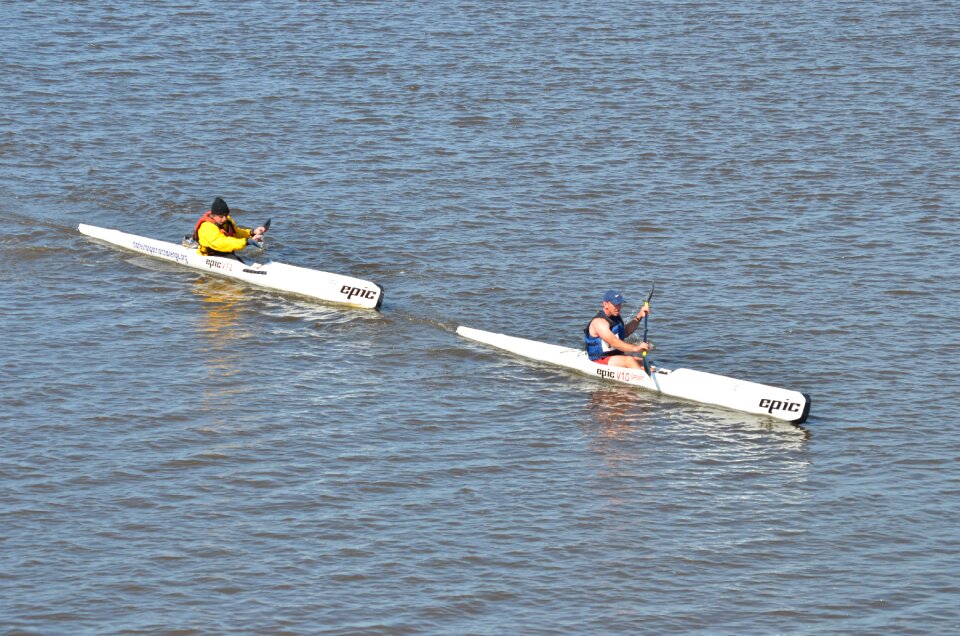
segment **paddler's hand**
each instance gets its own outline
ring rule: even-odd
[[[650,346],[648,342],[643,342],[635,346],[634,352],[637,353],[645,352],[650,350]]]
[[[252,234],[253,232],[254,237],[259,237],[258,240],[262,240],[263,234],[267,231],[267,227],[261,226],[253,230]]]
[[[648,306],[644,306],[637,312],[636,319],[638,322],[644,320],[642,319],[651,312]]]

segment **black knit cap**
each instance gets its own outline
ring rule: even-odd
[[[230,211],[227,205],[224,200],[220,197],[216,197],[213,202],[210,209],[212,215],[229,215]]]

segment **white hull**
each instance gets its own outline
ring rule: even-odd
[[[671,396],[796,423],[802,423],[807,419],[811,402],[809,396],[799,392],[683,368],[672,370],[658,368],[651,377],[642,370],[612,367],[591,362],[584,351],[460,326],[456,331],[462,337],[499,348],[523,357],[575,370],[588,375],[641,388]]]
[[[194,248],[126,233],[116,230],[82,224],[77,228],[83,234],[129,250],[186,266],[191,268],[242,281],[264,288],[301,295],[328,302],[340,303],[355,307],[379,309],[383,299],[383,291],[379,286],[371,282],[346,276],[274,262],[245,264],[232,257],[203,256]]]

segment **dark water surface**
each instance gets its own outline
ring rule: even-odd
[[[12,634],[665,634],[939,634],[960,632],[960,435],[956,419],[960,316],[960,12],[955,2],[464,2],[196,3],[0,2],[0,331],[5,345],[0,378],[0,632]],[[806,430],[604,384],[559,370],[530,365],[455,337],[458,323],[573,346],[605,288],[621,287],[632,311],[655,280],[657,289],[650,326],[656,360],[802,390],[815,399]],[[84,240],[75,226],[88,223],[175,241],[218,194],[244,224],[274,219],[267,253],[280,261],[372,279],[387,289],[382,313],[319,305],[213,278]]]

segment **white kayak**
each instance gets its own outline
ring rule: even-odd
[[[115,230],[80,224],[78,229],[83,234],[129,250],[221,276],[239,280],[264,288],[301,295],[323,301],[346,304],[354,307],[380,309],[383,299],[383,289],[374,283],[356,278],[270,261],[265,263],[251,262],[244,263],[236,258],[227,256],[207,256],[199,254],[196,248],[148,238]]]
[[[811,404],[810,397],[804,393],[684,368],[672,370],[656,367],[652,375],[647,375],[644,370],[612,367],[591,361],[583,350],[555,345],[459,326],[456,333],[465,338],[501,349],[522,357],[575,370],[588,375],[653,391],[666,395],[787,421],[798,424],[807,420]]]

